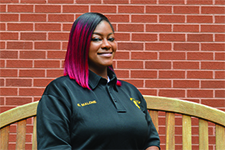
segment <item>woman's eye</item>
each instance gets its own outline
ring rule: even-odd
[[[108,41],[113,42],[115,39],[116,38],[109,38]]]
[[[99,38],[92,38],[91,41],[96,41],[97,42],[102,40]]]

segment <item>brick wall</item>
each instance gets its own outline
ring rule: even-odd
[[[189,100],[225,110],[225,33],[225,0],[1,0],[0,29],[1,27],[0,42],[1,51],[0,56],[0,112],[2,112],[19,105],[39,100],[45,87],[50,81],[63,74],[63,61],[66,50],[68,37],[71,26],[74,20],[83,13],[91,11],[96,12],[100,12],[106,15],[112,23],[116,32],[116,39],[118,43],[118,49],[114,64],[118,78],[125,80],[135,85],[144,94],[171,97]]]

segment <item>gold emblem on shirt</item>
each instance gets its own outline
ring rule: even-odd
[[[86,106],[89,105],[98,103],[94,100],[92,101],[91,101],[83,103],[78,103],[77,106],[80,107]]]
[[[140,108],[139,104],[142,103],[138,100],[133,99],[135,98],[130,98],[131,101],[140,109]]]

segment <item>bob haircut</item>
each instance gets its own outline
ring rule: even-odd
[[[88,83],[89,72],[88,61],[88,56],[90,44],[93,32],[98,24],[102,21],[107,21],[111,27],[114,33],[114,31],[113,26],[105,16],[99,13],[85,13],[76,19],[73,24],[70,33],[65,59],[64,66],[64,75],[68,75],[70,78],[75,80],[78,84],[84,88],[86,88],[90,89]],[[113,66],[109,66],[110,69],[113,70]],[[117,86],[121,84],[117,82]]]

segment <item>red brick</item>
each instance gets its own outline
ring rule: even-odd
[[[108,13],[116,13],[117,9],[116,6],[106,5],[96,5],[98,6],[92,5],[91,8],[91,12],[95,12]]]
[[[199,69],[199,62],[192,62],[182,61],[184,62],[180,61],[178,62],[173,62],[173,68],[176,69]]]
[[[7,49],[32,49],[32,42],[7,42]]]
[[[171,32],[172,30],[172,26],[169,24],[146,24],[146,31],[149,32]]]
[[[65,24],[67,23],[63,24],[63,31],[70,31],[72,26],[72,22],[71,24]]]
[[[169,89],[160,89],[158,94],[159,96],[168,97],[177,98],[181,98],[185,97],[185,90],[181,90]]]
[[[1,77],[16,77],[17,75],[17,69],[11,69],[5,68],[7,69],[0,69],[0,73]]]
[[[18,58],[18,52],[16,51],[5,51],[1,50],[0,57],[1,58],[8,58],[6,59],[11,58]]]
[[[0,60],[0,68],[4,68],[5,66],[5,60]]]
[[[129,78],[129,70],[123,70],[125,69],[121,70],[114,70],[118,78]]]
[[[158,55],[157,52],[131,52],[131,59],[135,59],[148,60],[155,59],[156,60]]]
[[[115,59],[129,59],[129,52],[123,52],[117,51],[115,57]]]
[[[74,15],[72,14],[49,14],[48,17],[48,21],[51,22],[74,22]]]
[[[201,49],[204,51],[225,51],[225,44],[223,43],[202,43],[201,45]]]
[[[187,41],[198,42],[208,42],[213,41],[213,34],[187,34]]]
[[[17,94],[17,88],[14,88],[11,87],[7,88],[0,88],[0,95],[3,96],[16,96]]]
[[[225,23],[225,16],[215,16],[215,23]]]
[[[21,40],[46,40],[46,33],[32,32],[33,33],[26,32],[22,32],[21,34],[21,38],[20,36]]]
[[[156,0],[131,0],[131,2],[129,3],[134,4],[156,4]]]
[[[123,80],[132,84],[136,87],[143,87],[143,80]]]
[[[4,112],[13,108],[15,107],[9,106],[3,106],[1,107],[0,108],[0,113]],[[15,149],[15,145],[13,148],[10,146],[13,144],[9,144],[8,148],[10,149]]]
[[[172,6],[146,6],[146,13],[154,13],[155,14],[166,13],[170,14],[168,13],[172,13]]]
[[[118,24],[118,31],[122,32],[120,31],[127,32],[143,32],[144,30],[144,25],[142,24]]]
[[[225,42],[225,34],[215,34],[215,41],[218,42]]]
[[[6,86],[14,86],[19,87],[23,86],[30,87],[32,84],[32,80],[30,79],[6,79]]]
[[[215,78],[218,79],[225,79],[225,71],[215,71]]]
[[[159,40],[162,41],[185,41],[185,34],[159,34]]]
[[[157,41],[157,34],[142,33],[133,33],[132,36],[132,41]]]
[[[19,14],[0,14],[1,22],[5,22],[18,21],[19,19]]]
[[[221,98],[225,98],[225,90],[215,90],[215,97]]]
[[[223,32],[221,33],[225,32],[225,25],[201,25],[201,31],[204,32]]]
[[[34,67],[37,68],[59,68],[60,66],[60,61],[56,60],[35,60],[34,63]]]
[[[105,16],[109,19],[110,22],[129,22],[129,15],[126,14],[122,15],[117,14],[119,15],[115,14],[117,15],[109,14]]]
[[[6,48],[5,43],[7,42],[2,41],[4,42],[0,42],[0,49],[2,49],[2,50]]]
[[[215,53],[215,60],[225,60],[225,53],[221,53],[223,52],[219,53]]]
[[[160,22],[167,23],[184,23],[185,21],[185,16],[183,15],[159,15],[159,22],[162,23]]]
[[[215,4],[218,5],[225,5],[225,1],[223,0],[215,0]]]
[[[63,8],[63,13],[83,13],[88,12],[89,7],[84,5],[64,5],[62,6]]]
[[[157,21],[157,15],[145,15],[141,14],[143,15],[131,15],[131,22],[135,22],[150,23],[154,23],[152,22],[156,23]]]
[[[0,79],[0,86],[5,86],[4,81],[4,79]]]
[[[210,62],[202,62],[201,65],[201,69],[211,69],[220,70],[224,70],[225,68],[225,62],[212,62],[208,61]]]
[[[208,5],[213,4],[213,1],[211,0],[203,0],[205,1],[199,0],[187,0],[187,4],[207,4]]]
[[[45,57],[45,51],[20,51],[20,58],[27,59],[44,59]]]
[[[8,23],[8,30],[11,31],[33,31],[33,24],[31,23]]]
[[[163,43],[159,42],[161,43],[145,43],[145,49],[148,50],[171,50],[172,45],[170,44],[172,43]]]
[[[40,70],[32,69],[26,70],[28,69],[24,70],[20,69],[19,72],[19,77],[45,77],[45,70]]]
[[[76,0],[76,3],[79,4],[100,4],[101,2],[101,0],[84,0],[86,1],[82,0]]]
[[[162,60],[184,60],[185,58],[185,53],[183,52],[159,52],[159,59]]]
[[[32,86],[37,87],[45,87],[54,79],[34,79],[34,85]]]
[[[213,72],[211,71],[187,71],[187,78],[194,79],[212,79],[213,77]]]
[[[31,68],[32,66],[32,61],[30,60],[7,60],[6,66],[8,67],[6,68]]]
[[[48,3],[58,4],[56,3],[60,4],[64,3],[62,4],[66,3],[69,4],[67,3],[71,3],[71,4],[75,1],[71,0],[62,0],[64,1],[60,0],[48,0]],[[76,0],[76,2],[77,2],[77,1]]]
[[[174,6],[174,13],[183,14],[199,14],[199,6]]]
[[[8,12],[21,12],[19,13],[24,12],[33,12],[33,5],[17,5],[13,4],[15,5],[8,5]]]
[[[121,13],[144,13],[144,6],[137,6],[139,5],[133,6],[128,6],[130,5],[126,6],[120,6],[119,4],[118,8],[118,12]]]
[[[45,22],[47,17],[46,16],[48,15],[44,14],[20,14],[21,17],[20,18],[21,21],[30,22]]]
[[[43,94],[44,88],[34,88],[28,87],[30,88],[19,88],[19,95],[22,96],[39,96]]]
[[[55,70],[53,69],[49,69],[51,70],[47,70],[47,77],[58,77],[63,75],[63,69],[59,69]]]
[[[153,89],[139,89],[139,91],[140,91],[142,95],[157,95],[157,90]]]
[[[184,0],[168,0],[170,1],[164,0],[159,0],[159,4],[184,4]]]
[[[201,87],[204,88],[225,88],[225,81],[219,80],[220,81],[216,80],[218,81],[201,81]]]
[[[202,99],[201,102],[202,104],[207,105],[213,107],[225,107],[225,100],[215,99]]]
[[[49,32],[48,35],[48,40],[61,40],[59,41],[64,40],[68,41],[69,37],[69,33],[55,32]]]
[[[47,58],[54,59],[64,59],[65,57],[66,51],[48,51],[47,54]]]
[[[213,60],[213,53],[198,52],[188,52],[187,55],[187,59],[190,60]]]
[[[169,61],[146,61],[145,64],[145,68],[148,69],[171,69],[171,62]]]
[[[174,25],[173,27],[173,31],[176,32],[199,32],[199,25]]]
[[[185,78],[185,71],[173,71],[167,70],[169,71],[159,71],[159,78],[169,78],[167,79],[176,78]]]
[[[128,33],[115,33],[115,39],[118,41],[129,41],[130,39],[130,34]]]
[[[196,15],[198,16],[194,15],[188,15],[187,18],[187,23],[213,23],[213,17],[212,16],[200,15]]]
[[[0,5],[0,12],[6,12],[6,5]]]
[[[153,71],[143,70],[131,70],[131,78],[157,78],[157,71]]]
[[[196,97],[205,98],[209,98],[213,97],[213,90],[198,90],[194,89],[196,90],[187,90],[187,96],[189,97],[193,97],[198,98]]]
[[[0,23],[0,30],[2,31],[6,30],[6,24],[4,23]]]
[[[225,7],[223,6],[202,6],[201,9],[201,13],[204,14],[224,14],[225,10]]]
[[[124,68],[129,69],[142,69],[143,67],[143,62],[141,61],[117,61],[117,68],[121,68],[119,69],[123,68],[126,69]]]
[[[173,80],[173,87],[176,88],[199,88],[199,80]]]
[[[35,12],[38,13],[60,13],[61,11],[61,6],[59,5],[48,5],[44,4],[46,5],[35,5]]]
[[[143,50],[143,44],[141,43],[118,43],[118,50]]]
[[[65,42],[62,42],[62,50],[67,50],[68,42],[69,41]]]
[[[1,32],[0,37],[1,40],[18,40],[18,33],[6,32]]]
[[[41,4],[42,3],[46,3],[46,0],[20,0],[22,4],[23,3],[36,3],[34,4],[38,3]]]
[[[48,50],[46,49],[51,50],[55,50],[60,49],[60,42],[35,42],[35,49],[41,49]]]
[[[188,43],[184,42],[186,43],[174,43],[174,50],[178,50],[191,51],[199,51],[199,44],[197,43]]]
[[[35,26],[35,30],[38,31],[61,31],[61,24],[57,23],[36,23]]]

